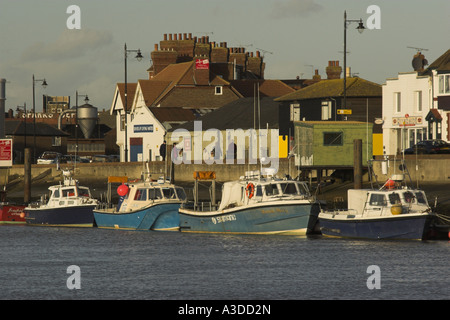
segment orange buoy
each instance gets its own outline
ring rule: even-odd
[[[21,219],[25,218],[25,213],[23,212],[20,213],[20,218],[23,218]]]

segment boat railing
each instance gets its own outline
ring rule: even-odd
[[[196,203],[192,201],[189,201],[181,204],[181,208],[191,210],[199,211],[203,212],[212,211],[216,210],[218,208],[218,204],[215,204],[214,206],[213,202],[209,201],[204,201],[198,202]]]

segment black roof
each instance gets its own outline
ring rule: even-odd
[[[34,124],[31,122],[27,122],[25,128],[25,123],[20,120],[6,120],[5,123],[5,135],[18,136],[24,136],[26,131],[26,136],[30,136],[34,135]],[[50,125],[44,123],[36,122],[36,136],[69,136],[69,134]]]
[[[260,123],[261,129],[267,128],[267,124],[270,129],[279,127],[278,114],[279,103],[274,101],[272,97],[265,97],[260,99],[260,110],[261,114],[259,122],[258,113],[258,103],[255,107],[255,98],[242,98],[225,105],[218,109],[204,115],[196,120],[195,121],[202,121],[202,130],[215,129],[221,130],[232,129],[244,129],[254,128],[255,124],[257,129]],[[169,131],[172,132],[177,129],[186,129],[189,131],[194,131],[194,120],[185,123],[170,129]]]

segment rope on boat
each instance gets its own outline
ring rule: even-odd
[[[436,213],[436,215],[435,213],[436,217],[446,222],[450,223],[450,216],[442,214],[440,214]]]

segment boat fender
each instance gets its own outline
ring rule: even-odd
[[[397,215],[402,214],[402,206],[400,205],[395,205],[391,207],[391,212],[393,215]]]
[[[246,188],[246,194],[249,199],[251,199],[254,195],[254,191],[255,187],[253,183],[248,183],[247,187]]]

